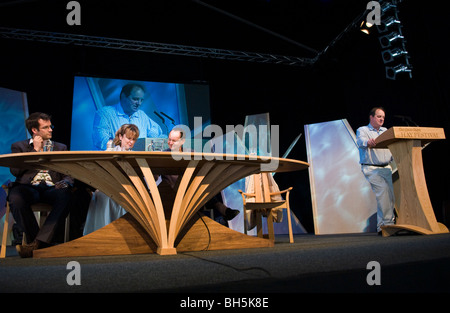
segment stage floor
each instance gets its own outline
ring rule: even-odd
[[[14,247],[8,247],[6,259],[0,259],[0,293],[14,292],[101,293],[131,292],[222,293],[345,293],[398,292],[450,292],[450,234],[444,234],[424,236],[418,235],[410,235],[383,237],[373,234],[319,235],[295,235],[295,243],[289,245],[287,236],[277,236],[275,246],[270,248],[190,252],[167,256],[150,254],[123,256],[34,259],[21,259],[17,254]],[[373,260],[380,264],[379,276],[381,285],[369,286],[366,280],[373,268],[367,269],[367,264]],[[73,268],[66,265],[71,261],[77,261],[80,265],[79,277],[81,285],[69,285],[66,279],[72,272]]]

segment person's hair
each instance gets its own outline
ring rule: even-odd
[[[185,140],[184,135],[185,137],[184,133],[184,129],[180,127],[175,127],[169,132],[169,136],[171,132],[175,131],[180,132],[180,139],[178,140]],[[180,151],[184,151],[183,145],[180,146]]]
[[[145,94],[145,90],[143,86],[139,84],[134,83],[130,83],[123,86],[120,94],[120,98],[122,98],[122,95],[125,95],[127,98],[131,93],[131,92],[134,88],[138,88],[142,90]]]
[[[182,128],[178,127],[174,127],[170,132],[175,131],[180,132],[180,139],[184,139],[184,130]]]
[[[51,116],[45,113],[40,112],[36,112],[31,114],[30,114],[28,118],[26,119],[25,124],[27,129],[31,136],[32,134],[33,136],[32,129],[35,128],[39,130],[39,125],[40,127],[39,120],[41,119],[45,121],[47,121],[51,120]]]
[[[113,142],[115,146],[120,145],[121,145],[121,140],[119,136],[121,135],[122,136],[126,135],[128,138],[136,140],[139,136],[139,130],[137,126],[133,124],[123,124],[116,133]]]
[[[384,111],[382,112],[386,112],[384,108],[380,106],[378,107],[373,107],[370,111],[370,116],[375,116],[375,114],[378,109]]]

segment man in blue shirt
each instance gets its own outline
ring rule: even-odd
[[[106,106],[96,111],[94,119],[92,140],[95,148],[99,150],[106,150],[106,145],[109,140],[114,138],[116,131],[124,124],[135,124],[140,131],[140,137],[143,138],[148,137],[152,138],[159,137],[165,137],[160,126],[154,121],[143,111],[139,109],[143,102],[145,93],[144,87],[138,84],[127,84],[122,89],[120,96],[120,102],[113,106]]]
[[[370,121],[369,125],[358,128],[356,134],[360,157],[360,161],[363,173],[370,184],[372,189],[375,194],[377,202],[377,231],[381,232],[381,226],[394,224],[395,215],[394,214],[394,206],[395,202],[392,179],[392,169],[390,164],[393,159],[391,152],[387,149],[376,148],[376,144],[375,139],[382,133],[387,130],[383,125],[385,118],[385,110],[381,107],[375,107],[370,112]]]

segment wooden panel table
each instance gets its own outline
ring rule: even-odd
[[[196,214],[201,207],[224,188],[249,175],[261,172],[261,165],[276,161],[278,166],[275,172],[287,172],[307,169],[308,163],[291,159],[271,158],[257,158],[251,156],[202,153],[140,152],[101,151],[55,151],[51,152],[21,153],[0,155],[0,166],[51,169],[71,176],[101,191],[125,208],[128,213],[112,223],[92,233],[72,241],[56,246],[34,251],[33,257],[59,257],[151,253],[155,252],[162,255],[175,254],[179,251],[190,251],[273,246],[273,241],[245,235],[227,228],[206,217]],[[162,182],[158,187],[155,179],[160,175],[173,175],[177,177],[175,190]]]

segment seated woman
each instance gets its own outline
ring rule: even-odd
[[[98,190],[96,190],[93,195],[90,203],[86,219],[83,235],[86,235],[99,229],[107,225],[120,217],[126,213],[126,210],[102,192]],[[116,133],[113,141],[115,146],[114,151],[131,151],[139,135],[139,130],[137,126],[133,124],[123,124]]]

